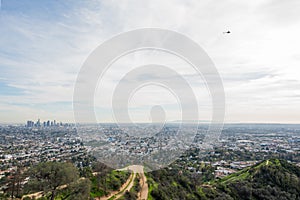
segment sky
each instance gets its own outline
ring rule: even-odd
[[[222,1],[200,0],[181,1],[177,0],[147,0],[143,1],[135,0],[81,0],[77,1],[39,0],[2,0],[0,12],[0,123],[23,123],[27,120],[40,120],[54,119],[65,122],[74,122],[73,107],[73,93],[76,79],[81,67],[92,51],[105,41],[120,33],[140,28],[151,27],[174,30],[187,36],[199,44],[213,61],[223,81],[226,98],[226,113],[225,122],[296,123],[300,123],[300,14],[300,2],[296,0],[283,1],[279,0],[260,0],[244,1],[226,0]],[[95,112],[99,122],[114,122],[111,107],[112,96],[118,82],[127,72],[142,64],[157,63],[169,66],[180,74],[188,81],[196,95],[200,114],[198,120],[210,120],[212,111],[209,94],[202,79],[198,77],[188,64],[168,53],[156,51],[143,51],[130,54],[117,60],[98,83],[97,91],[95,91]],[[172,93],[163,88],[153,85],[144,87],[137,91],[129,101],[131,118],[136,122],[146,122],[150,120],[151,108],[156,105],[164,107],[168,122],[181,119],[180,103]],[[231,34],[222,34],[230,29]]]

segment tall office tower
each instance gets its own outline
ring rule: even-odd
[[[47,123],[47,127],[51,126],[50,125],[50,121],[48,119]]]
[[[37,127],[40,127],[41,125],[40,120],[39,118],[36,124]]]
[[[54,126],[56,126],[56,120],[54,120]]]
[[[32,127],[32,121],[28,120],[27,123],[27,127]]]

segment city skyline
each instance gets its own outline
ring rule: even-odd
[[[144,2],[88,1],[71,2],[47,1],[40,2],[8,0],[1,0],[0,37],[0,123],[23,123],[28,119],[58,118],[66,122],[74,122],[72,101],[74,86],[80,68],[90,53],[100,44],[113,36],[125,31],[146,27],[154,27],[170,29],[188,36],[200,45],[212,59],[223,80],[226,97],[226,114],[225,123],[236,122],[281,123],[300,123],[300,49],[299,37],[300,31],[299,2],[295,0],[284,2],[276,0],[269,1],[233,2],[234,1],[212,2],[148,1]],[[170,54],[154,51],[134,53],[116,61],[101,81],[95,96],[95,109],[99,122],[114,122],[111,107],[112,92],[121,77],[136,66],[153,62],[170,66],[188,80],[198,99],[200,114],[198,120],[210,120],[211,110],[209,94],[204,83],[186,63]],[[162,105],[167,113],[167,121],[180,120],[180,110],[174,96],[161,88],[153,86],[137,92],[130,103],[130,112],[134,122],[150,122],[150,108],[154,105]],[[156,78],[170,78],[155,74]],[[229,30],[231,34],[222,34]]]

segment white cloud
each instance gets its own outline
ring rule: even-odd
[[[131,0],[127,1],[113,1],[105,0],[100,2],[95,0],[73,5],[71,9],[60,14],[60,19],[53,19],[39,18],[34,15],[6,11],[1,13],[0,63],[1,71],[0,80],[24,91],[23,97],[1,95],[2,110],[9,115],[19,115],[23,111],[27,113],[24,117],[19,117],[17,122],[40,115],[52,115],[50,111],[42,109],[38,106],[30,107],[30,111],[26,110],[28,104],[53,104],[61,102],[71,102],[74,83],[79,69],[91,51],[105,40],[120,32],[143,27],[157,27],[175,30],[189,36],[202,46],[215,63],[224,81],[227,100],[227,121],[278,121],[282,112],[284,122],[295,122],[296,113],[300,113],[300,103],[299,99],[300,91],[300,74],[299,61],[300,43],[298,38],[300,34],[299,5],[298,0],[284,1],[274,0],[241,2],[230,0],[220,2],[208,1],[160,1],[156,0],[148,1]],[[107,81],[102,86],[105,94],[112,94],[114,86],[123,74],[137,64],[150,62],[155,56],[148,54],[130,56],[117,66],[111,70],[102,81]],[[202,83],[187,66],[174,59],[156,57],[157,61],[173,66],[189,81],[194,89],[201,91],[197,94],[199,101],[208,107],[209,96],[202,94]],[[73,120],[73,115],[66,116],[73,111],[67,108],[61,112],[57,111],[56,115],[62,115],[67,120]],[[102,103],[98,106],[107,109],[111,100],[109,96],[100,97]],[[0,121],[10,121],[15,119],[2,114]],[[233,33],[226,35],[221,32],[228,30]],[[164,97],[161,102],[167,102],[168,97]],[[14,106],[9,103],[24,104],[19,106]],[[208,110],[205,117],[210,117]],[[62,12],[54,10],[51,12]]]

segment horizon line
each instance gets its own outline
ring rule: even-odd
[[[252,121],[254,122],[245,121],[247,122],[239,121],[234,121],[232,122],[225,122],[223,123],[224,125],[229,124],[264,124],[266,125],[270,124],[279,125],[300,125],[300,122],[258,122]],[[133,123],[129,122],[123,122],[119,123],[115,122],[95,122],[97,123],[91,122],[71,122],[67,121],[69,122],[62,122],[62,124],[83,124],[81,125],[88,124],[161,124],[163,123],[155,122],[137,122]],[[169,121],[164,123],[167,124],[177,124],[181,123],[186,124],[195,124],[193,125],[200,124],[211,124],[211,122],[209,121],[203,120],[205,121],[198,121],[198,123],[195,122],[197,121],[186,122],[182,122],[178,120],[174,120],[176,121]],[[26,125],[26,122],[0,122],[0,125]]]

